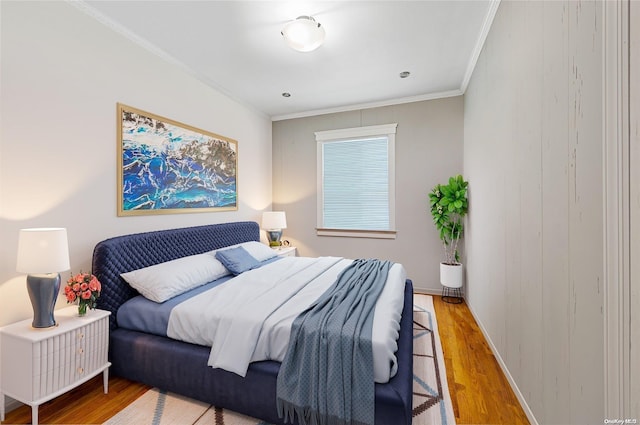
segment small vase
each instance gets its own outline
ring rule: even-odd
[[[87,311],[87,304],[85,303],[80,303],[78,306],[78,315],[81,316],[81,317],[86,315]]]

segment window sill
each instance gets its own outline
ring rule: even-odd
[[[317,236],[343,237],[362,238],[389,239],[396,239],[396,230],[386,231],[365,230],[345,229],[336,229],[316,228]]]

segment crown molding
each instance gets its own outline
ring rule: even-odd
[[[305,111],[288,114],[269,116],[264,112],[258,109],[253,105],[229,92],[226,88],[197,72],[165,51],[112,19],[96,9],[83,0],[65,0],[66,2],[107,27],[170,64],[175,66],[210,87],[218,91],[225,96],[243,106],[259,116],[276,121],[358,110],[409,103],[453,97],[463,95],[466,89],[501,0],[492,0],[483,24],[482,31],[476,43],[473,55],[470,60],[460,89],[394,99],[341,106],[330,108]]]
[[[381,101],[342,106],[331,108],[321,109],[281,115],[276,115],[271,117],[271,121],[279,121],[335,113],[374,108],[379,107],[396,105],[415,102],[459,96],[463,94],[460,90],[456,89],[456,90],[427,94]]]
[[[465,93],[478,60],[496,14],[501,0],[492,0],[491,2],[483,23],[482,29],[477,40],[466,70],[460,89],[463,94]]]
[[[64,0],[69,4],[75,7],[97,21],[151,53],[157,56],[166,62],[177,67],[206,85],[216,90],[228,98],[238,103],[263,118],[269,119],[269,116],[244,100],[237,97],[214,81],[204,76],[152,43],[123,26],[85,2],[84,0]]]

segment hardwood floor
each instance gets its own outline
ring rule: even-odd
[[[457,424],[530,424],[482,333],[466,304],[450,304],[443,302],[440,296],[433,296],[439,332],[443,348],[448,383]]]
[[[443,347],[448,381],[457,424],[529,424],[526,417],[466,304],[453,305],[442,302],[441,297],[433,296],[440,336]],[[143,394],[150,387],[115,377],[110,377],[109,394],[105,395],[102,390],[102,374],[75,389],[39,407],[39,419],[41,424],[101,424]],[[31,422],[31,409],[27,406],[22,406],[8,413],[3,424],[27,424]]]
[[[101,424],[146,392],[150,387],[113,376],[109,381],[109,391],[107,395],[103,394],[102,374],[101,374],[82,385],[44,404],[39,407],[39,424]],[[31,407],[23,405],[6,414],[5,421],[1,424],[31,424]]]

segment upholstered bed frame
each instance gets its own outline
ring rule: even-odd
[[[255,417],[276,424],[284,423],[278,417],[276,407],[276,379],[280,363],[272,361],[252,362],[245,378],[229,372],[207,366],[210,348],[177,341],[162,337],[119,328],[116,316],[117,310],[124,302],[139,294],[120,277],[122,273],[182,257],[201,253],[246,241],[260,241],[259,226],[254,222],[236,222],[119,236],[103,241],[96,245],[93,255],[93,272],[102,284],[102,293],[97,308],[111,311],[109,355],[113,374]],[[387,384],[375,384],[376,407],[375,412],[376,425],[410,425],[412,420],[413,347],[412,326],[413,293],[411,280],[407,280],[399,341],[397,374]]]

